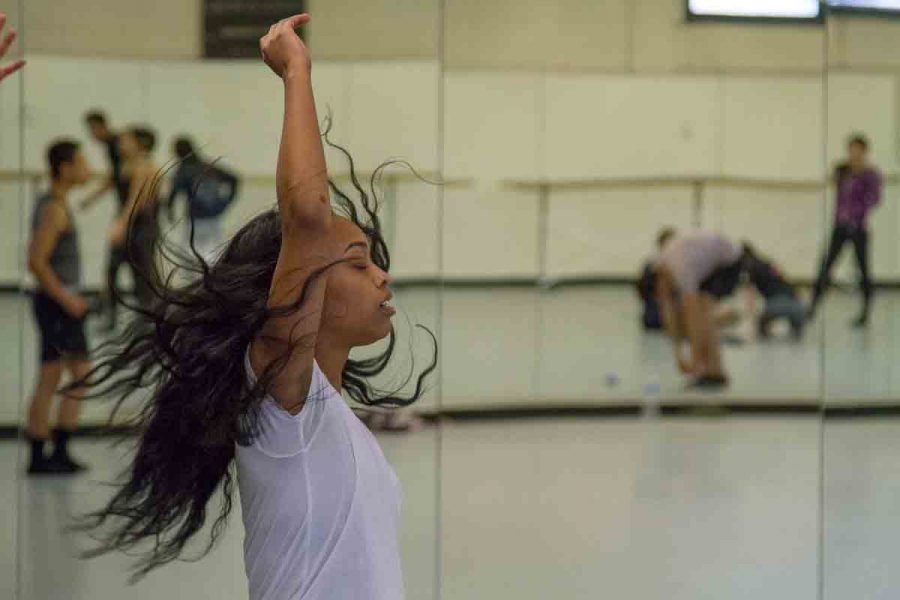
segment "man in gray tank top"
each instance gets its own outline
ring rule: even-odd
[[[63,371],[67,371],[73,381],[81,379],[91,370],[83,322],[88,309],[88,302],[81,293],[81,266],[77,230],[66,200],[70,190],[87,182],[91,171],[76,141],[62,140],[51,145],[47,155],[51,176],[51,189],[37,198],[32,218],[32,232],[28,256],[28,268],[38,283],[33,298],[34,317],[40,332],[40,370],[35,390],[30,402],[26,435],[31,445],[30,475],[72,474],[86,469],[68,455],[68,439],[77,425],[79,406],[84,391],[79,389],[69,391],[60,399],[53,439],[53,452],[49,456],[43,452],[50,435],[49,424],[54,395],[59,388]]]

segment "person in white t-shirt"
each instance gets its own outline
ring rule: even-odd
[[[394,350],[388,253],[376,213],[377,204],[352,177],[356,194],[353,200],[328,179],[312,90],[309,54],[294,29],[310,20],[304,13],[275,23],[260,43],[264,61],[284,82],[284,117],[276,180],[278,207],[251,220],[231,240],[211,264],[201,263],[199,277],[177,289],[166,282],[153,282],[158,301],[143,314],[144,323],[132,328],[103,356],[87,382],[97,394],[114,393],[122,400],[141,388],[153,389],[135,423],[142,435],[124,484],[106,505],[83,524],[101,542],[92,555],[116,551],[136,552],[135,578],[180,557],[187,543],[208,523],[207,510],[217,510],[209,546],[219,537],[232,505],[235,466],[245,532],[244,553],[250,600],[395,600],[404,597],[397,534],[401,495],[399,483],[376,441],[342,398],[341,391],[361,404],[394,407],[409,405],[421,395],[424,382],[436,365],[436,348],[431,364],[419,374],[411,397],[377,393],[369,381],[384,370]],[[350,350],[389,338],[381,353],[367,359],[350,359]],[[193,260],[181,268],[197,269]],[[209,505],[217,491],[223,498]]]
[[[664,230],[657,239],[660,250],[656,263],[656,295],[665,328],[672,340],[675,360],[681,372],[693,378],[692,387],[709,388],[721,388],[729,383],[723,366],[715,312],[716,302],[733,293],[739,284],[742,271],[742,252],[740,247],[720,234],[701,231],[679,236],[671,230]],[[685,356],[683,352],[683,342],[686,338],[690,352]]]

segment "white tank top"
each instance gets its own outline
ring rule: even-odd
[[[260,433],[251,446],[236,446],[236,463],[245,534],[244,557],[250,600],[401,600],[404,593],[397,538],[402,492],[397,478],[373,435],[356,417],[316,364],[307,400],[299,414],[292,415],[271,398],[264,399],[260,413]],[[255,378],[247,357],[244,367],[251,382]]]

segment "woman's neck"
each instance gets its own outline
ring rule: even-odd
[[[336,391],[340,391],[342,383],[342,373],[349,356],[350,349],[331,343],[327,338],[323,339],[321,335],[317,341],[315,352],[315,359],[321,370]]]

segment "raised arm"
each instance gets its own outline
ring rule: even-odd
[[[8,64],[0,65],[0,81],[18,70],[25,65],[25,60],[17,60]],[[15,30],[11,29],[0,40],[0,59],[2,59],[18,35]],[[1,35],[6,24],[7,18],[5,13],[0,12],[0,33]]]
[[[251,345],[250,358],[253,369],[258,376],[274,363],[282,366],[272,382],[271,393],[282,406],[294,413],[300,412],[310,386],[315,346],[322,314],[327,277],[326,267],[341,257],[332,235],[332,218],[325,161],[310,79],[310,56],[294,29],[309,21],[309,16],[302,13],[274,24],[260,42],[264,61],[284,82],[284,115],[276,178],[276,188],[282,225],[282,241],[267,305],[272,308],[296,305],[305,289],[299,308],[287,314],[272,317]],[[286,356],[288,360],[282,365],[278,361]]]

